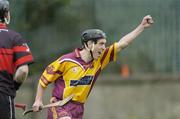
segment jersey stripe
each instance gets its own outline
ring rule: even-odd
[[[102,64],[105,58],[106,57],[109,50],[109,48],[106,48],[104,53],[101,59],[101,64]]]
[[[113,48],[110,54],[110,61],[113,61],[114,59],[114,45]]]
[[[14,48],[13,46],[13,51],[16,52],[29,52],[29,49],[25,46],[15,46]]]
[[[13,50],[12,49],[0,48],[0,54],[7,55],[12,55],[13,54]]]
[[[15,63],[15,66],[16,68],[21,65],[25,63],[31,62],[33,59],[32,55],[28,55],[23,57],[22,57],[18,59]]]
[[[43,76],[41,76],[41,79],[43,83],[47,86],[50,82]]]

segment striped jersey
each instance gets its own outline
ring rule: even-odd
[[[46,88],[48,84],[54,82],[54,88],[52,94],[52,96],[57,98],[58,99],[63,99],[72,94],[74,94],[75,95],[72,100],[77,102],[84,103],[86,100],[99,74],[107,65],[110,61],[114,61],[116,60],[117,50],[117,43],[114,43],[114,44],[104,50],[101,56],[96,60],[94,60],[88,63],[85,63],[81,58],[79,53],[80,49],[75,49],[75,51],[68,54],[64,55],[49,65],[47,67],[41,76],[39,82],[42,87]]]
[[[20,34],[14,31],[7,28],[5,24],[0,23],[0,92],[2,92],[13,97],[15,96],[16,89],[15,91],[14,87],[13,78],[15,72],[18,67],[22,65],[31,63],[33,62],[33,58],[31,53],[27,45],[26,40],[23,39]]]

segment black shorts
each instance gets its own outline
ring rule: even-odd
[[[14,104],[14,99],[13,99],[9,96],[5,94],[0,92],[0,119],[15,119]]]

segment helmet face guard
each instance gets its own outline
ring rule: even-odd
[[[87,29],[89,30],[85,30],[82,34],[81,37],[81,41],[84,46],[84,43],[87,43],[88,41],[92,41],[96,43],[97,43],[97,40],[100,39],[106,39],[106,35],[102,30],[96,29]]]
[[[1,22],[5,22],[5,16],[6,14],[9,10],[9,2],[6,0],[0,0],[0,20]]]

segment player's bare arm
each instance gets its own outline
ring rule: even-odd
[[[24,65],[20,66],[17,70],[15,74],[14,80],[17,82],[21,83],[25,82],[23,81],[26,80],[29,70],[28,65]]]
[[[39,84],[38,85],[37,91],[38,93],[36,95],[35,101],[33,105],[33,111],[37,112],[38,111],[39,111],[41,106],[43,106],[43,102],[42,101],[43,94],[45,89]]]
[[[26,79],[29,71],[28,65],[23,65],[19,67],[18,68],[15,74],[14,79],[14,86],[16,90],[18,90],[22,84]]]
[[[120,51],[128,46],[141,32],[146,28],[151,26],[154,22],[151,16],[150,15],[146,15],[148,16],[145,16],[139,26],[136,27],[133,31],[129,33],[119,40],[118,44],[117,48],[118,46],[118,51]]]

